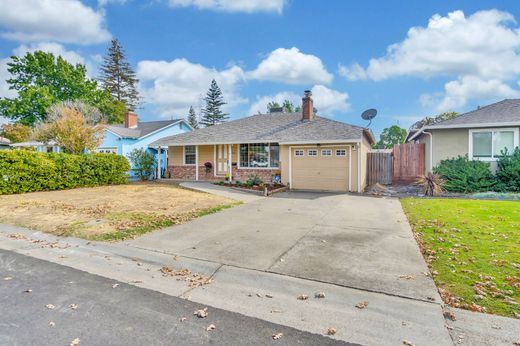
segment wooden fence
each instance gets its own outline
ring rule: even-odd
[[[368,152],[367,157],[367,184],[370,185],[377,183],[385,185],[392,184],[393,176],[393,166],[392,153],[389,149],[389,151],[378,151]]]
[[[425,143],[406,143],[404,144],[394,145],[393,152],[393,181],[394,183],[415,181],[418,177],[425,174]]]
[[[406,143],[404,144],[395,145],[392,150],[384,151],[379,150],[371,151],[367,154],[367,184],[370,185],[377,183],[387,185],[394,183],[408,183],[412,182],[425,173],[425,144]]]

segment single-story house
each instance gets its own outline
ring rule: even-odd
[[[10,149],[10,143],[11,143],[9,139],[2,137],[0,137],[0,150],[5,149]]]
[[[283,183],[295,189],[362,192],[366,183],[366,159],[368,150],[375,141],[373,134],[369,129],[344,123],[315,115],[310,91],[306,91],[303,99],[302,112],[288,113],[279,112],[255,115],[192,131],[164,138],[156,141],[152,145],[168,148],[168,174],[171,178],[199,180],[220,180],[224,179],[246,181],[250,175],[256,174],[265,182],[270,182],[275,177],[279,177]]]
[[[426,172],[431,172],[433,167],[437,166],[441,160],[459,156],[467,155],[469,159],[487,161],[491,163],[492,170],[496,170],[496,161],[505,147],[510,152],[520,145],[519,140],[520,116],[520,99],[505,99],[505,100],[462,114],[455,118],[439,122],[435,124],[425,126],[410,137],[409,141],[420,143],[425,143]]]
[[[140,122],[137,114],[128,111],[125,115],[124,124],[114,124],[106,126],[103,143],[94,151],[102,153],[112,153],[125,156],[126,157],[132,150],[136,149],[144,148],[157,157],[158,148],[151,143],[161,138],[181,133],[192,131],[192,127],[183,119],[176,119],[160,121],[156,121]],[[163,148],[157,161],[160,161],[161,175],[164,175],[167,165],[167,159],[166,148]]]
[[[37,141],[30,141],[14,143],[9,146],[12,146],[10,147],[15,149],[26,148],[32,149],[38,152],[46,152],[50,153],[55,152],[61,152],[61,148],[59,147],[55,141],[52,140],[47,143],[45,143]]]

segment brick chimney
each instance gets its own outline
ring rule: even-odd
[[[305,90],[304,92],[304,96],[302,99],[302,120],[306,120],[311,121],[314,119],[314,108],[313,103],[312,94],[310,90]]]
[[[124,117],[124,124],[125,128],[136,128],[138,124],[138,115],[135,113],[130,111],[126,113]]]

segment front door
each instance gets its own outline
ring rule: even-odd
[[[229,156],[229,150],[228,145],[217,145],[217,175],[224,175],[229,173],[229,169],[228,164],[229,159],[228,154]]]

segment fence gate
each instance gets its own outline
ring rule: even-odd
[[[390,151],[378,151],[368,152],[367,161],[367,184],[370,185],[377,183],[385,185],[392,184],[393,172],[392,152]]]
[[[425,143],[406,143],[402,144],[394,145],[393,152],[393,183],[415,181],[420,176],[425,174]]]

